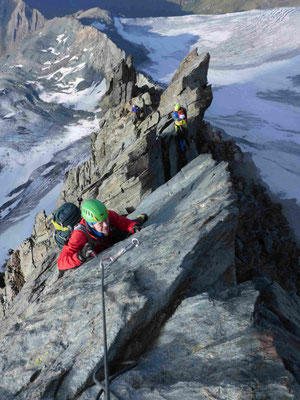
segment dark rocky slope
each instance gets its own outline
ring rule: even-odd
[[[187,394],[192,399],[200,393],[207,398],[244,398],[298,399],[300,395],[299,368],[300,363],[299,342],[300,335],[298,258],[299,252],[289,235],[289,230],[278,206],[271,202],[264,188],[259,185],[253,164],[231,140],[224,140],[220,132],[203,121],[203,116],[212,99],[211,89],[207,84],[208,54],[199,55],[195,51],[184,59],[165,92],[136,76],[130,57],[122,61],[108,78],[108,92],[101,104],[104,113],[99,131],[92,135],[90,160],[69,172],[58,202],[69,200],[78,203],[89,197],[98,197],[114,210],[133,216],[146,211],[150,217],[145,227],[137,236],[141,243],[106,269],[106,288],[109,356],[112,364],[134,358],[142,360],[138,368],[116,381],[114,389],[125,398],[142,399],[154,398],[181,399]],[[0,334],[1,345],[0,364],[4,378],[0,392],[6,399],[90,399],[97,391],[91,379],[94,369],[103,362],[102,322],[100,299],[101,288],[99,262],[94,260],[58,279],[56,267],[57,250],[51,240],[50,218],[42,212],[37,217],[32,234],[11,257],[6,269],[3,302],[5,314]],[[177,99],[188,109],[191,148],[183,155],[175,142],[170,114]],[[143,107],[142,119],[137,122],[128,110],[133,102]],[[127,239],[102,254],[110,257],[131,240]],[[256,292],[252,283],[240,284],[250,280],[255,280]],[[154,341],[165,327],[155,346]],[[174,316],[170,317],[182,301]]]

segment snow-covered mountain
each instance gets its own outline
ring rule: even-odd
[[[214,99],[205,116],[211,123],[225,130],[227,134],[234,136],[243,150],[252,154],[261,176],[274,194],[279,196],[292,223],[300,238],[300,134],[300,7],[295,8],[285,8],[212,16],[191,16],[160,18],[132,19],[115,19],[115,24],[123,38],[145,47],[148,52],[148,61],[139,65],[141,69],[151,75],[154,79],[164,83],[169,82],[180,62],[193,48],[198,47],[200,52],[209,52],[211,56],[209,72],[209,81],[213,86]]]
[[[44,28],[23,42],[19,50],[11,55],[0,58],[0,238],[0,262],[4,261],[8,248],[17,246],[26,236],[30,235],[35,214],[42,208],[46,207],[48,213],[53,210],[65,173],[70,168],[85,160],[89,154],[89,136],[91,132],[98,129],[99,101],[106,89],[105,76],[124,54],[104,35],[95,28],[84,26],[73,17],[46,21]]]

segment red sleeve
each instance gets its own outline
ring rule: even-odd
[[[133,221],[123,216],[118,215],[116,212],[109,210],[108,211],[108,215],[109,219],[114,226],[118,229],[124,231],[130,232],[134,225],[138,224],[137,223],[136,221]]]
[[[79,230],[76,230],[72,232],[71,236],[67,245],[64,245],[61,253],[58,259],[58,270],[65,270],[69,269],[74,268],[82,264],[79,260],[77,256],[77,252],[81,250],[87,242],[87,239],[85,233]]]

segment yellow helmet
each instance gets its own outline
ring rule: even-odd
[[[179,111],[181,107],[180,108],[180,104],[176,104],[174,108],[175,111]]]

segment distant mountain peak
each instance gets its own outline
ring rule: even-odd
[[[38,10],[29,8],[22,0],[0,0],[0,55],[3,55],[15,52],[26,37],[43,27],[46,19]]]

